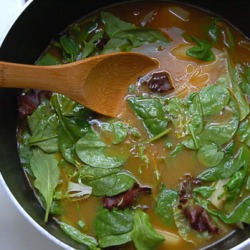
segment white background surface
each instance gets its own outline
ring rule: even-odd
[[[58,246],[41,233],[28,221],[24,217],[14,204],[14,203],[7,194],[7,190],[5,189],[0,177],[0,249],[3,250],[62,250],[62,248]],[[16,18],[26,5],[25,0],[0,0],[0,47],[6,34]]]

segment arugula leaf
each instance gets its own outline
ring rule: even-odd
[[[62,35],[60,38],[60,43],[64,57],[68,62],[72,62],[76,61],[78,55],[80,51],[80,48],[77,42],[70,37],[65,35]]]
[[[74,240],[79,243],[83,244],[89,247],[89,250],[100,250],[97,245],[98,245],[96,239],[93,237],[87,235],[83,233],[82,233],[74,227],[64,222],[60,222],[59,224],[61,229]]]
[[[85,43],[85,44],[82,54],[81,58],[83,59],[91,55],[96,49],[96,44],[94,44],[103,37],[104,31],[102,30],[97,30],[89,41]]]
[[[155,230],[150,222],[150,218],[148,214],[144,213],[141,209],[137,209],[135,212],[133,220],[134,220],[132,233],[131,234],[132,239],[137,250],[150,250],[155,249],[160,245],[162,244],[165,239],[164,237]]]
[[[109,153],[109,151],[110,147],[103,142],[98,134],[92,131],[91,131],[78,140],[75,147],[76,153],[81,160],[85,163],[93,167],[102,168],[115,168],[120,166],[124,164],[127,159],[128,152],[122,152],[119,154],[113,154]]]
[[[48,220],[49,213],[53,198],[53,196],[55,189],[58,184],[59,180],[59,173],[58,162],[55,155],[53,154],[48,154],[38,149],[37,150],[33,150],[33,153],[30,161],[31,169],[35,177],[34,185],[39,191],[42,195],[46,203],[45,208],[46,206],[46,212],[44,220],[46,223]]]
[[[175,225],[174,221],[173,212],[174,214],[173,207],[173,203],[177,201],[178,195],[177,191],[172,190],[167,188],[164,184],[162,184],[157,198],[156,206],[154,210],[157,214],[163,218],[165,224],[172,227]]]
[[[130,45],[131,43],[131,47],[133,48],[136,48],[148,43],[153,43],[157,41],[161,41],[166,43],[167,44],[168,42],[166,38],[157,30],[148,28],[135,28],[137,29],[127,30],[121,31],[117,33],[113,36],[113,38],[125,40],[127,40]]]
[[[102,11],[101,14],[101,18],[105,28],[104,28],[106,33],[111,37],[116,34],[116,33],[121,31],[134,29],[136,28],[133,24],[126,22],[122,20],[110,13]]]
[[[100,247],[107,247],[115,245],[121,245],[131,241],[131,232],[133,228],[133,221],[134,211],[130,209],[121,210],[115,209],[111,210],[103,209],[98,212],[94,222],[94,231],[97,236]]]
[[[129,51],[133,48],[137,48],[145,44],[149,43],[153,43],[157,41],[161,41],[165,44],[168,44],[168,41],[164,35],[156,29],[144,28],[140,28],[130,23],[121,20],[117,17],[107,12],[102,12],[101,15],[102,21],[104,24],[104,29],[110,39],[103,48],[102,53],[105,53],[117,51]]]
[[[210,43],[206,40],[199,39],[194,36],[191,37],[191,38],[196,44],[197,45],[191,48],[186,51],[186,55],[190,56],[191,57],[197,58],[204,61],[213,61],[216,59],[214,54],[212,51],[212,47]]]
[[[129,41],[129,40],[113,37],[115,38],[111,38],[106,44],[103,50],[102,49],[102,54],[114,52],[118,52],[120,51],[127,52],[131,51],[132,47],[132,46]]]
[[[114,196],[118,194],[126,191],[132,188],[136,182],[136,178],[129,173],[124,171],[121,171],[121,172],[113,174],[96,179],[93,180],[86,183],[87,185],[92,187],[92,194],[96,196]]]

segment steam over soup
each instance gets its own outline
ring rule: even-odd
[[[51,65],[71,62],[95,55],[117,51],[133,51],[146,54],[158,60],[160,64],[159,68],[131,83],[121,112],[116,119],[98,115],[63,95],[34,90],[26,90],[19,98],[20,123],[18,133],[20,157],[27,176],[45,211],[45,223],[50,215],[57,220],[62,230],[76,241],[94,249],[110,248],[115,249],[198,249],[213,243],[237,229],[242,229],[246,223],[250,223],[250,180],[249,176],[250,156],[250,127],[249,108],[250,86],[249,40],[233,27],[221,18],[192,7],[175,3],[151,1],[129,3],[112,6],[97,12],[68,27],[57,39],[53,40],[48,48],[38,61],[38,65]]]

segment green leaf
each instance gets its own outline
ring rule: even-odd
[[[28,145],[28,141],[30,137],[29,131],[25,130],[20,134],[20,137],[18,137],[19,145],[18,150],[20,161],[25,170],[29,173],[28,174],[32,176],[33,174],[31,170],[30,172],[30,161],[32,154],[32,150],[29,144]]]
[[[245,165],[248,166],[250,163],[250,154],[249,149],[245,146],[241,146],[235,155],[229,157],[224,159],[218,166],[209,168],[207,169],[197,176],[197,178],[206,181],[216,181],[220,179],[225,179],[231,176],[242,167]]]
[[[248,171],[249,166],[244,165],[243,167],[232,175],[229,180],[225,185],[225,186],[227,189],[226,197],[225,208],[227,211],[231,211],[235,206],[238,199],[241,195],[242,189],[249,174]]]
[[[36,65],[47,66],[51,65],[55,65],[62,64],[62,63],[59,59],[52,55],[48,53],[45,54],[37,61]]]
[[[83,244],[89,247],[89,250],[99,250],[98,246],[97,248],[97,243],[96,239],[81,232],[74,227],[64,222],[60,222],[59,224],[61,229],[75,241],[81,244]]]
[[[165,117],[165,113],[163,110],[163,105],[158,99],[154,98],[147,98],[133,97],[128,99],[128,102],[130,106],[133,110],[142,120],[144,125],[147,129],[149,133],[151,136],[155,136],[165,131],[167,127],[168,121],[169,120]]]
[[[37,146],[44,150],[45,152],[52,153],[59,151],[58,142],[58,131],[59,125],[58,118],[54,112],[51,109],[49,102],[45,101],[44,102],[40,104],[38,108],[34,111],[32,115],[27,117],[28,125],[31,132],[31,136],[29,139],[29,144],[32,146]]]
[[[199,194],[203,196],[205,198],[209,198],[215,190],[216,189],[212,186],[200,186],[202,187],[197,187],[193,189],[193,191],[195,194]]]
[[[243,201],[238,204],[230,214],[226,215],[222,214],[224,213],[219,213],[219,216],[221,220],[225,223],[229,224],[233,224],[239,222],[239,221],[245,223],[250,223],[250,197],[246,197]]]
[[[228,104],[230,95],[226,87],[222,85],[211,85],[204,88],[200,90],[199,95],[200,95],[200,99],[202,106],[202,108],[204,115],[212,115],[217,114],[224,109],[227,104]]]
[[[202,105],[201,98],[200,94],[196,92],[189,95],[187,102],[189,115],[192,116],[191,122],[194,133],[200,133],[204,127],[204,123],[203,114],[204,114]],[[190,128],[189,129],[190,131]]]
[[[186,54],[191,57],[197,58],[204,61],[213,61],[216,59],[214,54],[212,51],[212,47],[210,43],[206,40],[199,39],[194,36],[191,37],[191,38],[196,44],[197,45],[191,48],[186,51]]]
[[[91,39],[89,40],[91,41],[86,42],[85,46],[84,47],[82,55],[82,59],[83,59],[91,55],[96,49],[96,42],[101,39],[104,33],[104,31],[102,30],[97,30],[93,35]]]
[[[110,147],[103,142],[98,134],[94,132],[89,132],[77,141],[76,146],[76,152],[79,158],[85,163],[93,167],[102,168],[113,168],[118,167],[124,164],[128,156],[128,152],[123,152],[116,154],[111,154],[111,152]]]
[[[59,173],[58,162],[55,155],[53,154],[47,154],[40,150],[33,150],[33,154],[31,158],[30,165],[31,163],[31,169],[35,177],[34,185],[39,191],[42,195],[46,203],[46,207],[45,222],[47,222],[49,213],[53,198],[53,196],[55,189],[58,184],[59,180]]]
[[[112,143],[114,144],[118,144],[122,142],[126,139],[129,129],[128,124],[125,123],[120,121],[113,121],[109,122],[105,122],[101,124],[101,127],[103,132],[107,132],[111,133],[111,134],[113,138]]]
[[[197,155],[197,157],[200,163],[207,167],[212,167],[217,165],[221,162],[224,157],[224,153],[221,151],[219,149],[217,145],[212,143],[213,144],[206,144],[202,146],[199,149]]]
[[[134,29],[135,27],[133,24],[123,21],[117,17],[111,14],[112,13],[104,12],[102,10],[101,14],[101,18],[105,28],[104,28],[106,32],[109,36],[110,37],[114,36],[116,33],[121,31],[126,30]]]
[[[173,124],[175,129],[175,133],[178,139],[179,138],[186,136],[189,132],[189,130],[188,125],[190,120],[191,120],[189,116],[187,103],[186,103],[184,99],[180,99],[175,97],[169,99],[166,107],[168,114]]]
[[[220,20],[219,18],[215,18],[213,17],[211,22],[207,29],[207,31],[209,35],[213,42],[217,44],[219,41],[219,40],[221,33],[221,29],[218,25],[217,22],[221,21]]]
[[[74,149],[74,147],[76,140],[69,130],[68,129],[64,121],[64,118],[61,111],[58,99],[58,95],[53,95],[51,98],[51,103],[53,106],[58,116],[60,122],[59,131],[58,137],[59,136],[58,140],[60,151],[64,159],[69,162],[73,164],[75,164]]]
[[[131,236],[133,240],[135,246],[137,250],[151,250],[155,249],[162,244],[165,239],[164,237],[155,230],[150,222],[150,218],[148,214],[144,213],[141,209],[137,209],[135,212],[134,219],[133,230]]]
[[[228,74],[218,79],[218,83],[220,83],[224,84],[231,90],[230,93],[233,96],[236,103],[237,104],[240,115],[240,121],[244,120],[246,118],[250,111],[249,104],[247,100],[245,95],[243,94],[241,89],[240,86],[240,80],[238,69],[237,69],[232,66],[232,63],[229,58],[228,61]]]
[[[103,49],[102,53],[105,53],[117,51],[129,51],[133,48],[137,48],[145,44],[152,43],[159,41],[163,42],[164,44],[168,44],[168,41],[164,35],[159,31],[155,29],[145,28],[140,28],[130,23],[125,22],[121,20],[117,17],[107,12],[102,12],[101,15],[102,21],[104,24],[104,29],[110,39],[106,44]]]
[[[250,147],[250,119],[249,117],[243,121],[242,122],[240,125],[238,130],[237,133],[238,136],[240,141]]]
[[[117,247],[117,246],[125,244],[131,241],[131,232],[130,232],[119,235],[110,235],[103,237],[98,240],[100,246],[104,248],[111,246]]]
[[[249,224],[250,222],[250,196],[248,196],[242,200],[229,214],[225,214],[224,212],[220,211],[216,211],[209,209],[209,207],[204,202],[202,205],[209,213],[221,219],[224,223],[229,224],[234,224],[240,222]]]
[[[118,52],[120,51],[127,52],[131,51],[132,47],[132,46],[129,41],[125,39],[119,38],[113,37],[115,38],[111,38],[106,44],[103,50],[102,49],[102,54],[113,52]]]
[[[224,42],[227,47],[232,50],[235,48],[235,38],[231,31],[229,27],[227,27],[225,31],[225,35],[226,35]]]
[[[133,218],[134,214],[133,210],[128,209],[122,210],[113,209],[113,210],[102,209],[98,212],[94,222],[94,231],[97,236],[100,246],[105,248],[105,247],[121,245],[131,241],[131,232],[133,228]]]
[[[70,62],[72,62],[76,61],[77,57],[79,53],[79,48],[80,48],[78,43],[72,39],[72,38],[65,35],[64,35],[60,37],[60,44],[62,48],[66,55],[66,59]]]
[[[168,44],[168,42],[166,38],[157,30],[148,28],[135,28],[137,29],[127,30],[121,31],[115,34],[114,38],[123,39],[123,40],[127,40],[130,45],[131,43],[132,48],[137,48],[145,44],[152,43],[159,41],[163,42],[166,44]]]
[[[232,99],[229,103],[228,108],[223,113],[224,117],[224,121],[222,122],[218,122],[218,117],[215,116],[210,119],[207,123],[204,129],[199,136],[202,143],[203,144],[205,144],[213,142],[219,146],[220,146],[228,142],[234,136],[237,131],[239,123],[238,109],[237,108],[235,103]]]
[[[121,171],[120,168],[106,168],[108,169],[103,168],[99,168],[93,167],[86,165],[84,166],[82,166],[79,170],[79,172],[82,183],[86,183],[90,181],[91,181],[104,177],[114,174],[115,174]]]
[[[92,194],[96,196],[114,196],[118,194],[126,191],[132,188],[136,182],[136,179],[130,173],[123,171],[121,171],[121,172],[102,177],[88,182],[86,184],[92,187]]]
[[[53,97],[56,96],[58,107],[61,111],[62,115],[65,117],[71,118],[75,117],[76,118],[87,119],[92,112],[88,109],[78,103],[67,97],[61,94],[55,94],[54,92]]]
[[[189,224],[187,220],[184,216],[184,215],[180,209],[175,205],[176,206],[173,206],[174,211],[173,215],[174,214],[175,225],[176,225],[178,232],[180,236],[184,241],[189,242],[194,244],[194,239],[191,237],[190,236],[192,232],[192,229]]]
[[[155,209],[154,209],[157,214],[163,218],[165,224],[172,227],[175,226],[173,212],[174,214],[173,207],[173,203],[177,201],[178,195],[176,191],[169,189],[167,189],[165,185],[161,185],[161,187],[158,195]]]
[[[250,96],[250,66],[248,65],[240,65],[239,75],[240,81],[240,86],[242,90],[246,95]]]

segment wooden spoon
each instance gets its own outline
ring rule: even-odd
[[[138,77],[142,76],[158,66],[158,62],[145,55],[131,52],[119,52],[96,56],[75,62],[66,64],[51,66],[41,66],[0,62],[0,87],[9,88],[28,88],[46,90],[63,94],[94,111],[107,116],[115,117],[119,112],[130,84],[135,83]]]

